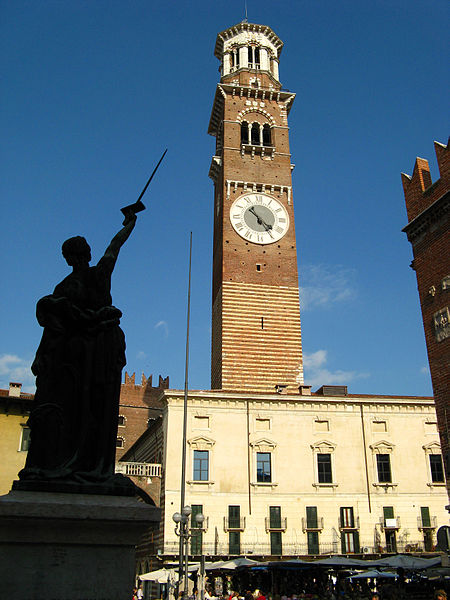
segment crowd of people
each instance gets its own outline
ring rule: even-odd
[[[447,592],[443,589],[435,589],[427,584],[408,584],[404,586],[400,586],[394,583],[381,583],[375,588],[373,583],[357,583],[345,580],[338,586],[330,584],[324,587],[317,583],[314,589],[310,589],[297,593],[273,594],[260,589],[237,592],[219,596],[215,596],[212,589],[205,590],[205,600],[333,600],[440,600],[447,600]]]

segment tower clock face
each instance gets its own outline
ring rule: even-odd
[[[276,199],[268,195],[261,193],[244,194],[234,201],[230,209],[230,218],[232,226],[239,235],[245,239],[256,244],[268,244],[273,243],[281,239],[286,233],[289,227],[289,217],[287,212],[283,205]]]

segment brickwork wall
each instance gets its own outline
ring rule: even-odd
[[[222,390],[255,390],[274,393],[276,384],[283,384],[288,386],[286,391],[298,394],[298,387],[302,380],[301,330],[300,324],[298,287],[285,287],[281,285],[259,285],[244,283],[224,282],[222,316],[223,322],[222,361]]]
[[[121,387],[121,391],[119,409],[119,416],[123,416],[125,420],[123,426],[119,426],[118,431],[118,438],[122,438],[124,443],[123,447],[117,448],[116,457],[116,461],[120,459],[134,443],[145,431],[150,423],[154,421],[161,413],[162,405],[160,398],[162,390],[169,388],[169,377],[163,379],[160,375],[157,387],[152,385],[152,375],[148,379],[142,374],[141,384],[135,384],[135,374],[129,375],[125,372],[125,380]]]
[[[436,143],[435,146],[441,178],[433,184],[428,163],[425,159],[417,158],[412,177],[402,174],[409,223],[405,230],[412,245],[414,258],[412,265],[416,273],[422,316],[439,427],[442,451],[446,467],[447,485],[450,498],[450,464],[449,443],[450,395],[450,324],[448,320],[450,305],[450,285],[445,278],[450,277],[450,222],[449,215],[450,193],[450,164],[448,147]],[[436,319],[443,325],[436,329]]]
[[[221,87],[225,96],[221,110],[220,144],[215,150],[221,154],[222,167],[215,183],[215,229],[213,270],[212,389],[235,389],[273,392],[276,384],[288,385],[287,392],[298,393],[298,387],[303,381],[301,337],[298,290],[297,256],[287,113],[294,96],[290,94],[280,94],[267,74],[242,71],[238,74],[227,76],[226,82],[249,87]],[[288,213],[290,226],[286,234],[276,243],[262,245],[248,241],[237,234],[230,221],[230,207],[242,194],[256,192],[267,194],[281,202]],[[241,144],[241,125],[244,121],[248,123],[268,124],[271,128],[272,146],[255,152],[243,151]],[[250,87],[256,76],[260,86],[257,90]],[[264,354],[259,352],[264,343]]]

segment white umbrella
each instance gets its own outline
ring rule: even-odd
[[[249,566],[261,564],[257,561],[253,560],[243,557],[238,558],[225,561],[218,561],[205,564],[205,570],[214,570],[218,569],[233,570],[239,567],[244,566]]]
[[[166,569],[162,568],[139,576],[139,579],[143,581],[151,581],[162,584],[178,581],[178,573],[173,569]]]

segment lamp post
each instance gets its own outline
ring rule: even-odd
[[[175,533],[180,539],[179,573],[179,578],[178,589],[179,589],[182,578],[184,579],[184,595],[187,599],[188,591],[188,561],[189,551],[188,544],[192,534],[192,529],[189,528],[189,521],[192,511],[191,506],[187,505],[182,508],[181,513],[177,512],[173,514],[172,518],[175,523]],[[195,519],[197,527],[201,528],[204,521],[204,517],[202,513],[195,514]]]

